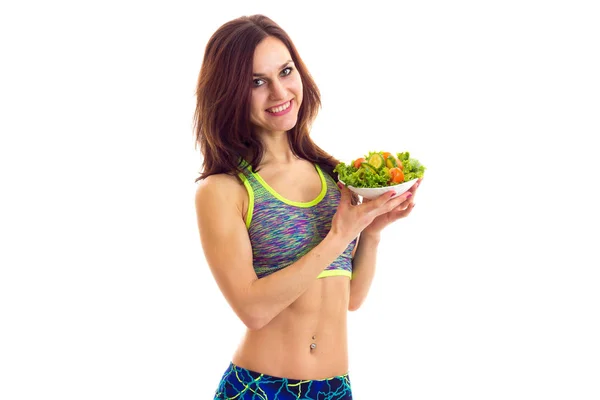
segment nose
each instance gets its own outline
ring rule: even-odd
[[[271,88],[271,98],[274,100],[282,100],[286,98],[287,91],[282,82],[278,80],[274,80],[272,83]]]

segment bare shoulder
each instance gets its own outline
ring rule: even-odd
[[[209,176],[198,184],[195,200],[198,226],[202,248],[207,263],[221,291],[237,315],[249,326],[255,326],[253,314],[248,312],[247,307],[248,303],[247,290],[257,277],[253,267],[253,254],[250,240],[243,216],[244,203],[248,201],[245,187],[237,176],[221,174]]]
[[[198,183],[195,195],[195,201],[197,209],[206,208],[210,209],[214,207],[233,206],[240,211],[243,210],[245,201],[245,189],[241,181],[238,177],[226,174],[216,174],[208,177]]]

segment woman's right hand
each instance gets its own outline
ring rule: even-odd
[[[353,240],[378,216],[391,211],[407,199],[413,193],[407,192],[394,198],[394,191],[390,191],[381,195],[369,202],[355,205],[352,204],[352,192],[344,185],[338,182],[341,192],[341,198],[336,212],[332,220],[330,233],[344,242],[348,244]]]

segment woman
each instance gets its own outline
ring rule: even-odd
[[[196,194],[196,209],[200,237],[207,262],[219,288],[236,314],[248,328],[216,390],[215,399],[317,399],[352,399],[348,374],[347,311],[358,309],[366,297],[374,274],[376,254],[382,228],[411,213],[416,185],[408,192],[393,199],[390,192],[372,201],[357,205],[349,190],[339,183],[333,170],[338,161],[315,144],[309,137],[309,130],[320,106],[320,94],[290,38],[278,25],[265,16],[256,15],[228,21],[216,31],[207,44],[198,83],[195,134],[203,155],[203,168]]]

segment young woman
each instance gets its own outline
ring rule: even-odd
[[[347,311],[358,309],[366,297],[374,275],[377,249],[382,228],[412,212],[417,184],[408,192],[393,199],[390,192],[374,200],[359,204],[348,189],[339,183],[333,169],[339,161],[314,144],[309,135],[311,125],[320,107],[320,93],[290,38],[276,23],[261,14],[228,21],[214,33],[207,44],[197,87],[197,105],[195,115],[195,134],[203,156],[203,168],[195,199],[199,233],[205,257],[218,286],[231,307],[248,329],[216,389],[215,399],[352,399],[348,370]]]

